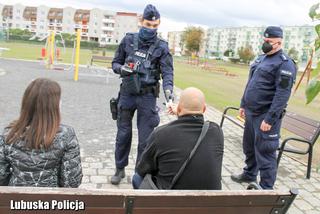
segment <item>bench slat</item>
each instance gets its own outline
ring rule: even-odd
[[[149,213],[158,214],[162,213],[185,214],[194,213],[201,214],[218,213],[233,214],[241,212],[246,214],[257,213],[272,213],[275,209],[279,213],[283,213],[288,209],[298,193],[294,188],[290,192],[281,190],[277,191],[268,190],[256,191],[250,191],[246,190],[240,191],[231,191],[181,190],[162,191],[142,190],[94,190],[76,189],[54,188],[26,188],[0,187],[0,214],[16,213],[10,210],[10,200],[14,199],[16,201],[22,200],[31,202],[39,200],[46,201],[56,200],[60,201],[64,200],[68,200],[72,201],[76,200],[85,202],[85,211],[81,211],[76,213],[93,213],[97,214],[108,213],[120,213],[151,214]],[[46,214],[57,213],[57,211],[40,210],[36,212],[24,212],[27,213],[37,213]],[[69,210],[62,211],[58,213],[75,213]]]
[[[214,207],[223,205],[224,206],[232,206],[234,207],[243,206],[245,202],[250,201],[251,204],[264,206],[274,206],[279,200],[279,196],[275,195],[272,196],[268,195],[264,195],[257,197],[258,196],[238,195],[234,195],[226,200],[226,196],[216,196],[212,197],[202,196],[197,200],[197,203],[195,203],[195,197],[191,196],[186,196],[182,198],[177,196],[140,196],[136,197],[134,202],[135,206],[142,207],[190,207],[190,206],[197,207]],[[280,205],[282,204],[277,204]]]
[[[285,115],[285,117],[287,117],[298,120],[304,123],[306,123],[314,127],[319,128],[320,126],[320,122],[306,117],[302,116],[292,112],[287,112]]]
[[[309,141],[312,140],[312,139],[315,134],[316,133],[311,133],[305,130],[301,129],[302,128],[294,124],[287,122],[288,121],[283,121],[282,125],[282,129],[283,128],[303,138]]]
[[[312,137],[316,134],[317,130],[317,128],[306,123],[304,123],[300,121],[289,117],[285,117],[283,120],[282,125],[282,127],[288,130],[288,131],[292,131],[295,134],[299,134],[294,132],[298,129],[305,133],[304,136],[304,138],[310,140],[310,137]]]
[[[133,211],[134,214],[169,214],[167,213],[174,214],[206,214],[222,213],[227,214],[237,214],[241,213],[248,214],[267,214],[272,213],[273,207],[253,206],[248,205],[247,207],[205,207],[197,208],[193,207],[179,208],[167,208],[163,207],[155,208],[150,208],[146,209],[142,208],[135,208]]]

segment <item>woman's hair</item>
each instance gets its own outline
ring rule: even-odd
[[[38,78],[31,82],[25,91],[23,96],[21,108],[20,117],[9,125],[10,130],[6,138],[6,143],[11,144],[23,139],[29,148],[38,149],[43,148],[47,149],[52,143],[59,128],[61,118],[60,113],[60,105],[61,89],[58,83],[49,79],[43,78]]]

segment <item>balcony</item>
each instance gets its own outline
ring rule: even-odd
[[[81,32],[81,36],[88,37],[88,33],[86,32]]]
[[[101,20],[103,21],[101,22],[106,23],[113,23],[114,25],[115,21],[114,19],[107,19],[105,18]]]
[[[101,29],[105,31],[114,31],[114,27],[111,27],[103,26]]]
[[[62,27],[62,23],[56,23],[56,27]]]
[[[75,23],[74,28],[78,29],[82,29],[82,25],[80,24],[76,24]]]
[[[38,24],[34,21],[31,21],[31,26],[37,25]]]
[[[114,36],[111,34],[101,34],[101,38],[112,38]]]

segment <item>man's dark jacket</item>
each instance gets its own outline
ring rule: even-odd
[[[203,115],[186,115],[180,117],[176,120],[166,125],[159,127],[153,131],[147,141],[148,144],[137,167],[137,173],[143,177],[148,173],[152,174],[156,184],[161,189],[168,189],[173,178],[189,155],[195,145],[201,131],[204,121]],[[223,154],[223,148],[224,144],[223,133],[221,129],[216,123],[211,122],[208,131],[193,157],[190,161],[179,179],[173,189],[204,189],[221,190],[221,173]]]

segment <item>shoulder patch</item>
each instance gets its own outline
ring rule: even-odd
[[[289,76],[292,76],[292,72],[285,70],[281,70],[281,74]]]

